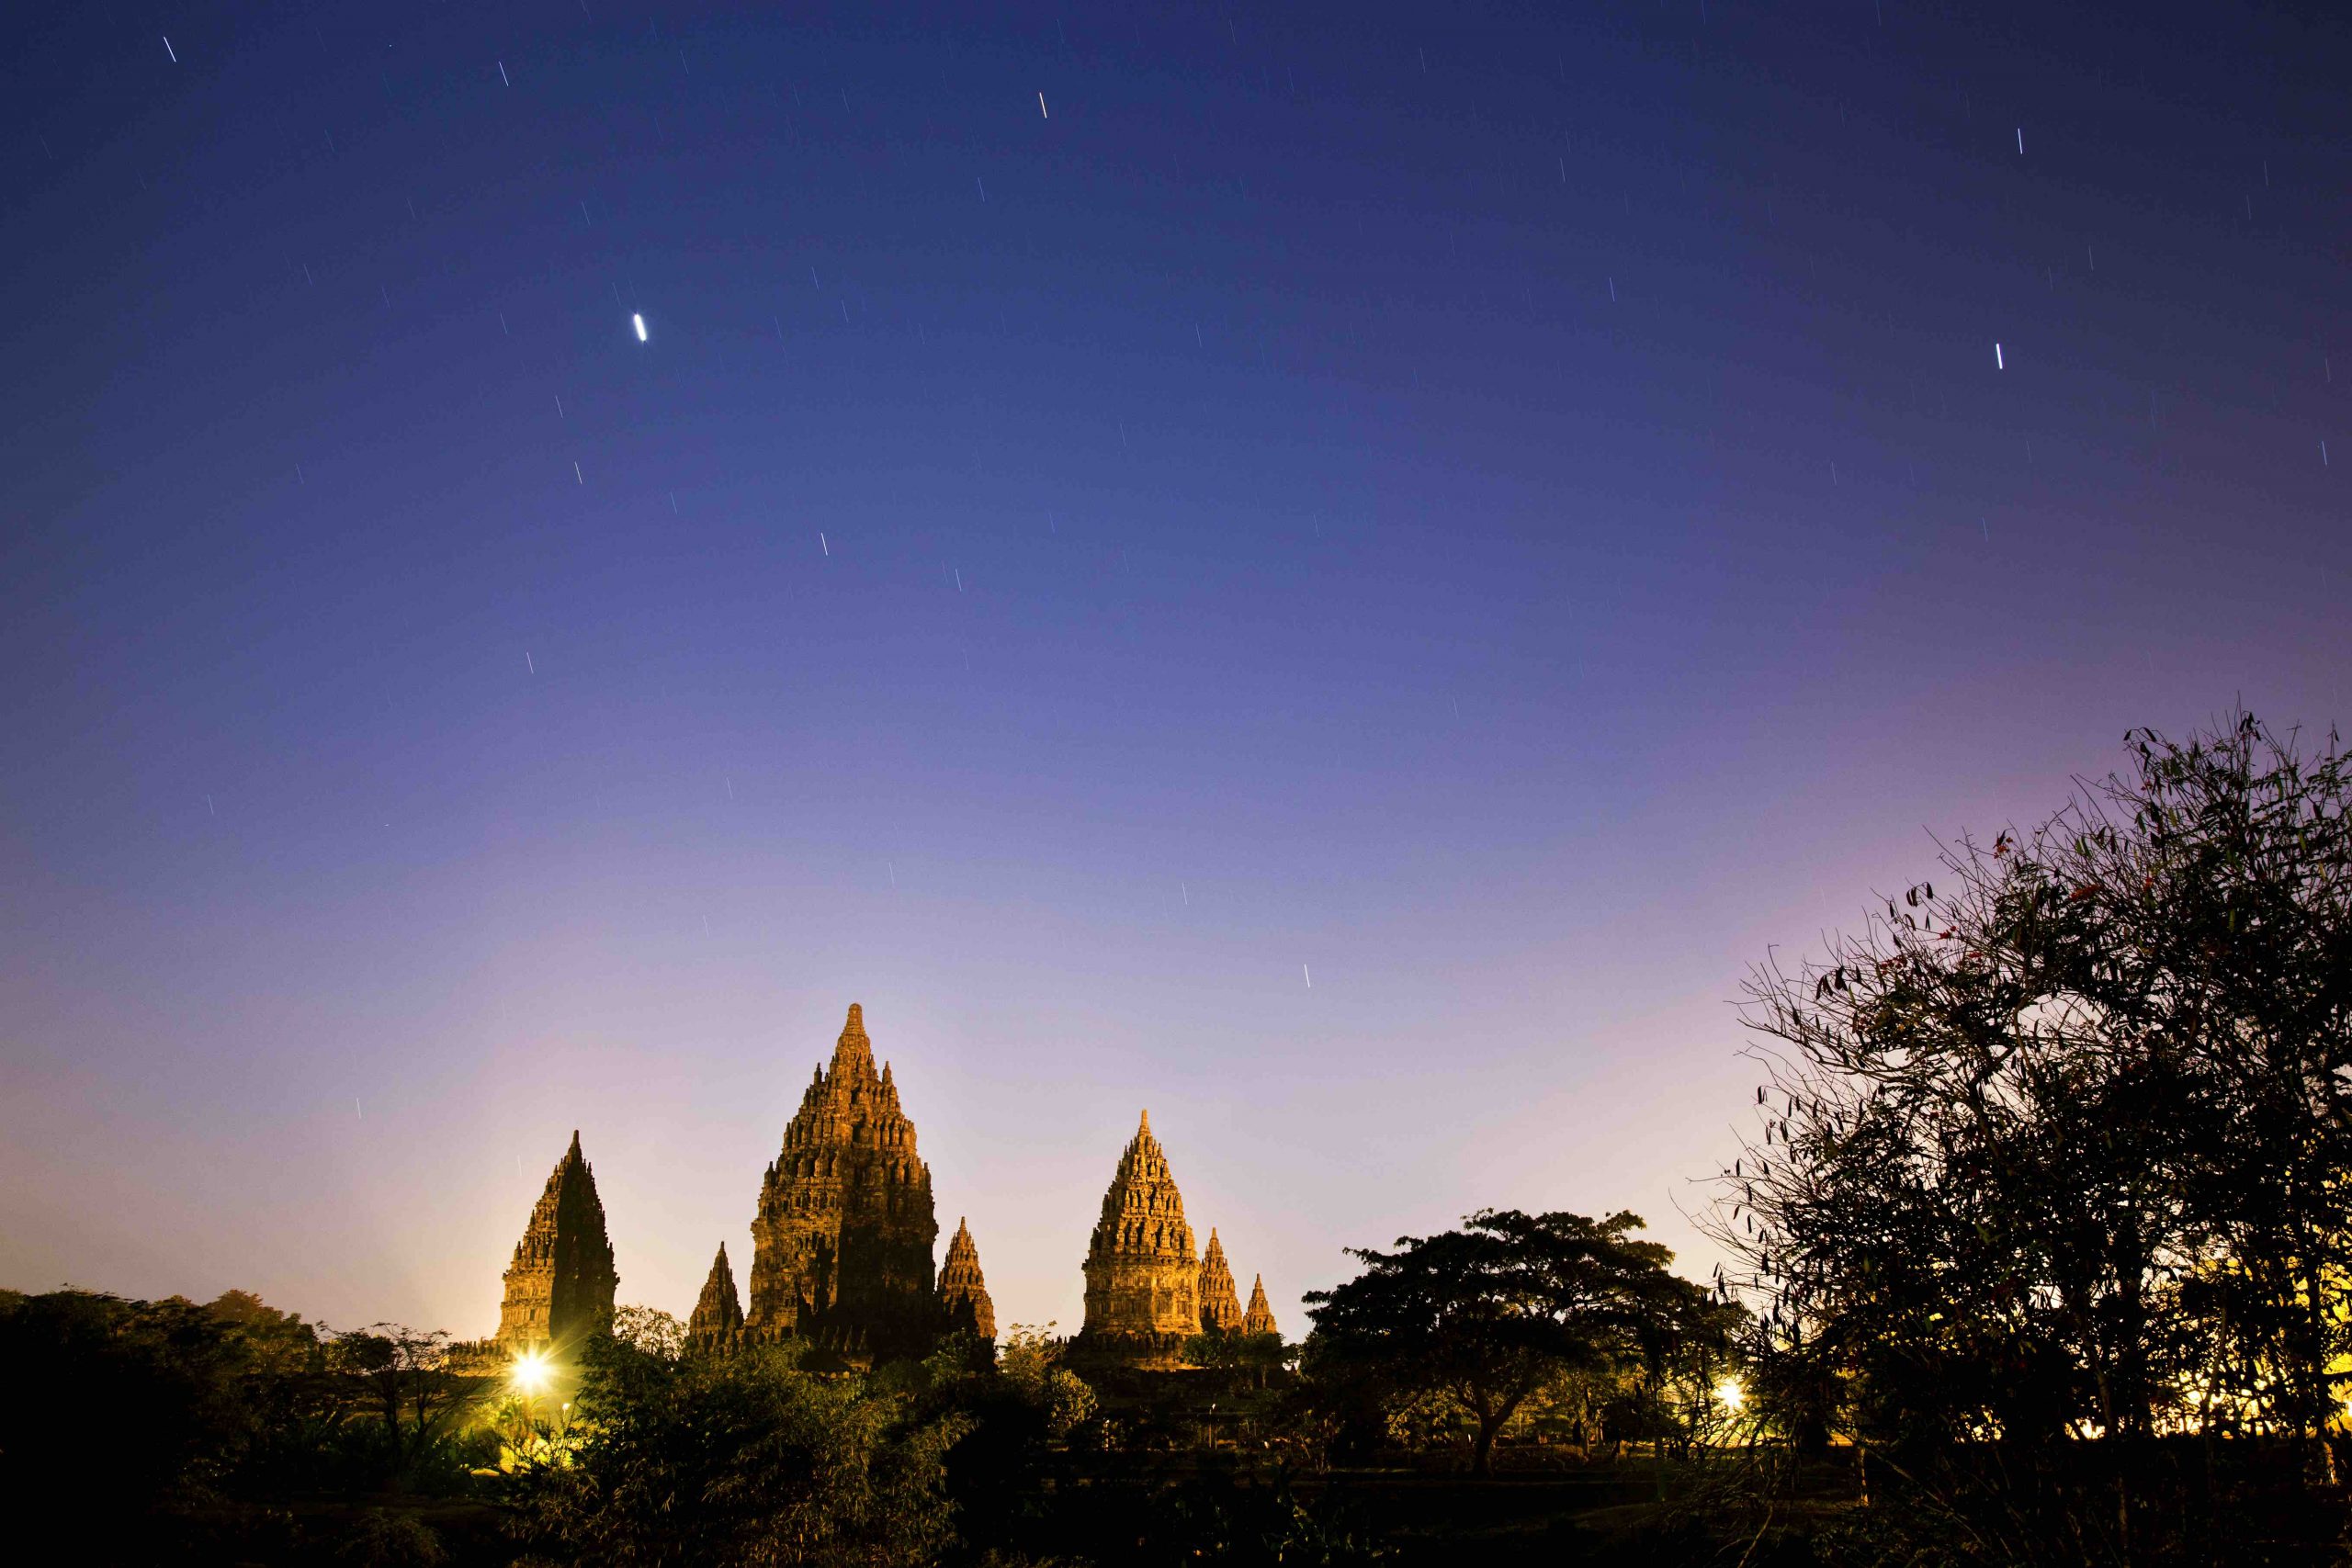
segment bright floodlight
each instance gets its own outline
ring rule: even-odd
[[[551,1381],[554,1370],[552,1362],[543,1350],[526,1350],[514,1357],[510,1369],[510,1381],[518,1391],[526,1394],[536,1394],[545,1391]]]
[[[632,315],[632,322],[637,338],[640,343],[648,341],[648,330],[641,313]]]
[[[1725,1409],[1736,1412],[1744,1404],[1745,1393],[1742,1386],[1736,1380],[1726,1378],[1716,1385],[1713,1392],[1717,1400]]]

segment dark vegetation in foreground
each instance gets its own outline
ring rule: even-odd
[[[619,1564],[1698,1563],[1847,1566],[2346,1562],[2345,1413],[2352,1351],[2352,778],[2336,741],[2309,760],[2244,716],[2184,743],[2132,736],[2132,773],[2093,784],[2041,828],[1960,846],[1816,965],[1758,973],[1747,1021],[1766,1038],[1754,1139],[1721,1179],[1712,1221],[1737,1267],[1702,1286],[1678,1279],[1634,1217],[1483,1212],[1456,1230],[1355,1251],[1357,1277],[1316,1298],[1306,1344],[1204,1337],[1185,1373],[1074,1375],[1046,1334],[1015,1329],[994,1356],[972,1340],[866,1373],[826,1372],[786,1345],[713,1358],[686,1352],[675,1320],[637,1308],[567,1355],[565,1386],[534,1402],[427,1336],[390,1325],[330,1335],[235,1292],[210,1304],[0,1294],[0,1502],[20,1532],[62,1528],[87,1562]]]

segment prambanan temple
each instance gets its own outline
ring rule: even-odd
[[[744,1309],[723,1243],[686,1327],[690,1341],[707,1349],[795,1337],[854,1365],[922,1352],[955,1329],[993,1339],[996,1321],[970,1231],[961,1221],[935,1275],[936,1219],[931,1178],[888,1062],[877,1070],[859,1005],[852,1004],[829,1066],[818,1067],[762,1181],[753,1219],[749,1311]],[[1146,1115],[1120,1158],[1084,1259],[1085,1320],[1071,1354],[1089,1363],[1161,1368],[1181,1365],[1183,1340],[1202,1331],[1275,1333],[1261,1279],[1244,1313],[1222,1245],[1213,1229],[1205,1255],[1198,1256],[1171,1170]],[[509,1351],[563,1345],[612,1315],[617,1281],[601,1204],[577,1133],[538,1201],[509,1269],[497,1343]]]
[[[600,1200],[576,1130],[568,1149],[549,1177],[504,1276],[505,1290],[496,1340],[514,1348],[566,1343],[612,1314],[617,1280]]]

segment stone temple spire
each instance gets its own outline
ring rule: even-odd
[[[1270,1308],[1261,1275],[1254,1278],[1252,1292],[1242,1325],[1243,1332],[1248,1335],[1278,1335],[1278,1328]]]
[[[932,1262],[937,1230],[929,1171],[918,1156],[915,1128],[900,1108],[897,1087],[877,1074],[860,1005],[852,1004],[828,1067],[818,1072],[786,1128],[780,1157],[766,1169],[752,1229],[754,1242],[747,1328],[754,1337],[797,1337],[854,1360],[922,1352],[936,1330],[939,1312]]]
[[[844,1028],[837,1039],[831,1064],[831,1072],[841,1074],[846,1066],[861,1064],[865,1077],[873,1074],[873,1053],[870,1040],[865,1030],[861,1004],[852,1003],[849,1007]]]
[[[505,1290],[496,1343],[509,1350],[567,1346],[611,1319],[617,1280],[602,1207],[576,1129],[569,1147],[548,1178],[504,1276]]]
[[[740,1336],[745,1321],[729,1260],[723,1242],[719,1245],[713,1266],[686,1327],[689,1343],[705,1348],[720,1348],[729,1345]]]
[[[991,1342],[996,1336],[992,1302],[987,1292],[976,1247],[966,1222],[959,1218],[958,1230],[952,1238],[938,1281],[938,1292],[951,1330],[965,1330]]]
[[[1146,1111],[1136,1135],[1124,1151],[1102,1205],[1083,1268],[1086,1283],[1084,1328],[1071,1347],[1073,1357],[1136,1365],[1177,1365],[1183,1339],[1200,1331],[1199,1269],[1193,1231],[1184,1218],[1182,1199],[1162,1147],[1152,1134]]]
[[[1236,1292],[1236,1283],[1215,1227],[1199,1268],[1200,1327],[1203,1332],[1231,1332],[1240,1329],[1244,1314]]]

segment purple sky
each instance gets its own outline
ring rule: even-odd
[[[1686,1220],[1750,1097],[1731,998],[1770,943],[1798,952],[1934,866],[1930,835],[2033,820],[2141,724],[2180,729],[2243,700],[2275,724],[2352,718],[2347,571],[2347,23],[2316,6],[2177,17],[1905,4],[1143,10],[673,11],[555,1],[515,8],[67,6],[22,28],[0,82],[0,271],[9,286],[0,453],[0,1283],[208,1295],[234,1285],[342,1325],[384,1317],[481,1334],[530,1202],[575,1126],[598,1175],[627,1300],[684,1313],[720,1239],[745,1270],[759,1175],[854,999],[917,1123],[946,1233],[968,1215],[1001,1322],[1078,1324],[1084,1243],[1120,1148],[1148,1105],[1189,1205],[1296,1332],[1299,1293],[1343,1276],[1342,1253],[1495,1205],[1637,1211],[1702,1270]]]

